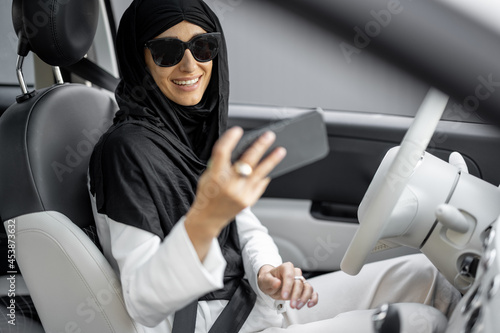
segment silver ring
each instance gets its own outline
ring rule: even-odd
[[[239,161],[237,161],[233,165],[237,174],[242,177],[249,177],[253,172],[253,170],[251,166],[247,163]]]
[[[296,276],[295,275],[294,280],[299,280],[303,282],[303,283],[307,283],[306,279],[302,276]]]

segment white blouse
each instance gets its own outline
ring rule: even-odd
[[[123,294],[128,312],[133,320],[144,327],[145,332],[171,333],[175,312],[203,295],[223,287],[223,279],[226,262],[222,255],[217,239],[213,239],[210,249],[204,261],[200,261],[184,227],[184,217],[179,221],[163,241],[155,234],[113,220],[107,216],[96,212],[95,197],[91,199],[100,241],[106,257],[120,277]],[[257,273],[264,264],[279,266],[282,262],[275,244],[265,228],[248,207],[236,216],[236,220],[246,277],[257,294],[257,302],[239,333],[255,332],[270,327],[283,327],[283,302],[274,300],[260,291],[257,285]],[[208,332],[211,327],[228,302],[224,300],[199,301],[196,324],[196,333]]]

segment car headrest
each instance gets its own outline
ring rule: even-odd
[[[34,0],[13,0],[12,11],[12,17],[14,28],[20,40],[27,41],[26,45],[32,51],[37,54],[40,59],[52,66],[68,66],[74,64],[84,57],[92,44],[96,32],[99,14],[99,7],[98,0],[73,1],[69,0],[46,1]]]
[[[13,0],[12,5],[12,18],[14,29],[16,33],[18,37],[20,32],[21,33],[23,29],[22,14],[22,0]]]

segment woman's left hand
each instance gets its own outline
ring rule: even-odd
[[[290,308],[301,309],[306,303],[309,308],[315,306],[318,302],[318,295],[313,288],[302,276],[302,271],[298,268],[294,267],[292,263],[288,262],[276,267],[269,265],[262,266],[258,274],[258,286],[264,293],[277,300],[290,300]]]

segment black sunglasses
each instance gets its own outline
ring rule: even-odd
[[[207,62],[212,60],[217,56],[221,40],[221,36],[220,32],[216,32],[212,33],[207,33],[195,36],[189,42],[184,42],[176,38],[160,38],[151,40],[145,43],[145,47],[150,50],[155,64],[161,67],[170,67],[179,63],[183,57],[186,49],[190,50],[194,58],[199,62]]]

